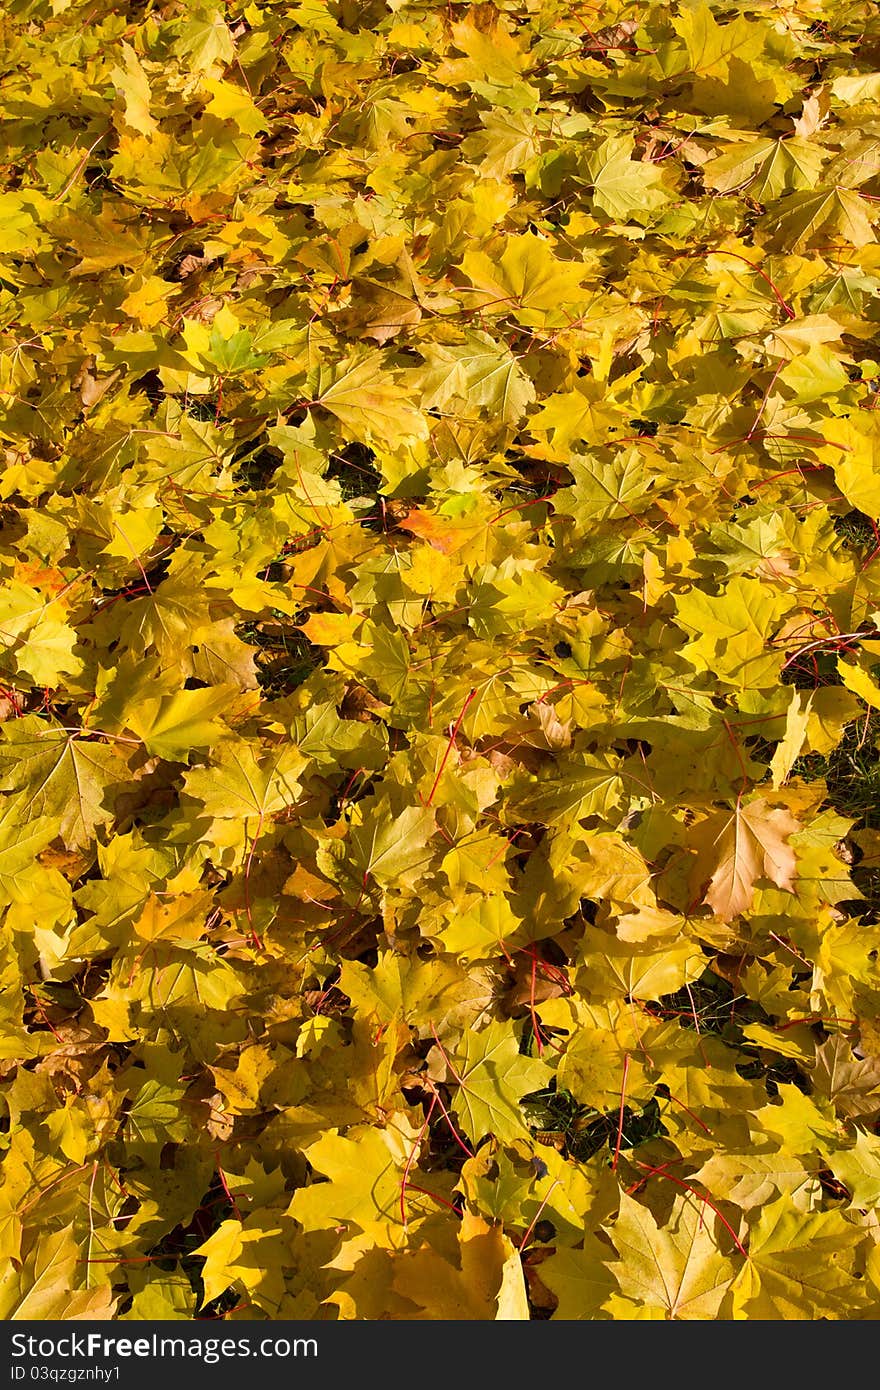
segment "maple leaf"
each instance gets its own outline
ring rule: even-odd
[[[737,1275],[733,1288],[734,1304],[742,1317],[805,1320],[846,1316],[865,1302],[865,1295],[852,1278],[851,1269],[856,1247],[850,1228],[838,1212],[803,1214],[796,1208],[790,1196],[783,1194],[773,1203],[762,1208],[749,1237],[749,1258]]]
[[[514,1029],[508,1024],[493,1023],[479,1032],[466,1032],[461,1049],[450,1055],[449,1065],[452,1079],[458,1084],[453,1103],[466,1131],[476,1142],[489,1132],[501,1139],[514,1139],[527,1130],[519,1102],[523,1095],[541,1088],[551,1074],[544,1062],[521,1055]]]
[[[497,312],[510,312],[523,323],[543,322],[545,315],[578,297],[585,274],[583,263],[559,260],[543,238],[527,234],[507,238],[501,254],[495,260],[483,251],[467,251],[460,268],[473,287],[472,298],[476,306]]]
[[[490,1225],[477,1216],[465,1212],[459,1231],[460,1269],[432,1251],[416,1251],[402,1256],[396,1262],[394,1289],[416,1304],[423,1316],[434,1319],[477,1320],[528,1320],[529,1313],[521,1264],[517,1250],[499,1227]]]
[[[590,155],[585,164],[585,171],[594,204],[600,210],[619,220],[632,219],[641,222],[647,220],[647,215],[664,204],[670,196],[662,186],[662,171],[655,165],[633,161],[634,141],[629,135],[607,139]]]
[[[501,179],[528,166],[537,155],[540,145],[540,124],[529,111],[493,109],[479,111],[479,117],[483,130],[470,134],[462,144],[462,155],[480,166],[485,177]]]
[[[850,1118],[862,1115],[873,1115],[880,1107],[878,1088],[880,1084],[880,1061],[874,1056],[859,1058],[853,1055],[850,1044],[842,1037],[832,1036],[816,1048],[814,1061],[810,1071],[812,1083],[818,1092],[829,1099],[838,1113]]]
[[[535,818],[548,825],[572,822],[596,815],[606,820],[611,819],[625,792],[625,785],[620,775],[618,762],[609,755],[585,761],[585,765],[572,761],[562,774],[517,788],[514,784],[508,803],[513,814],[533,814]]]
[[[337,317],[343,331],[353,336],[372,339],[381,346],[411,326],[419,323],[422,317],[422,310],[419,303],[402,290],[364,278],[356,277],[351,282],[353,303]]]
[[[634,1102],[647,1103],[653,1096],[654,1086],[638,1062],[630,1058],[617,1039],[600,1028],[590,1027],[585,1019],[566,1048],[557,1071],[558,1084],[566,1088],[582,1103],[600,1112],[611,1110],[625,1088],[627,1098]]]
[[[579,1244],[583,1238],[585,1225],[591,1228],[603,1221],[617,1208],[617,1184],[607,1169],[590,1169],[573,1164],[554,1148],[543,1146],[546,1150],[538,1164],[518,1158],[515,1149],[506,1149],[490,1144],[479,1149],[473,1158],[466,1161],[461,1172],[461,1185],[471,1206],[485,1217],[504,1224],[505,1228],[519,1227],[524,1231],[545,1212],[560,1236],[559,1245],[567,1249],[571,1242]],[[610,1248],[605,1246],[604,1257],[609,1257]]]
[[[804,139],[784,140],[765,139],[749,142],[708,163],[702,170],[704,180],[721,193],[743,188],[760,203],[779,197],[784,193],[815,186],[825,156],[821,148]]]
[[[603,443],[608,433],[617,428],[621,420],[619,410],[607,400],[607,393],[603,384],[588,377],[576,382],[573,390],[547,396],[540,410],[530,415],[529,428],[539,438],[550,434],[551,445],[544,444],[543,448],[547,455],[569,464],[571,446],[577,441],[593,444]]]
[[[95,827],[113,819],[113,806],[106,804],[108,793],[119,788],[129,773],[119,747],[72,736],[70,732],[52,726],[33,714],[4,728],[4,742],[0,749],[0,768],[7,767],[0,780],[3,789],[21,793],[19,804],[27,816],[54,816],[58,818],[60,832],[68,849],[81,848],[93,842]]]
[[[130,1310],[120,1315],[120,1320],[142,1321],[152,1319],[163,1321],[174,1320],[192,1321],[196,1310],[196,1301],[188,1280],[182,1274],[160,1274],[148,1275],[141,1288],[135,1288]],[[136,1285],[138,1281],[134,1279],[131,1284]]]
[[[747,59],[756,57],[764,43],[765,32],[762,27],[739,17],[732,23],[720,25],[708,5],[699,4],[682,12],[674,21],[674,28],[684,41],[691,71],[702,76],[726,77],[730,61],[735,56]]]
[[[794,193],[781,200],[771,225],[775,233],[775,243],[785,245],[794,251],[825,230],[841,234],[845,240],[858,247],[873,243],[876,239],[868,208],[857,193],[842,187],[834,187]]]
[[[261,819],[282,809],[294,801],[301,788],[297,777],[306,765],[306,761],[295,747],[288,746],[259,755],[260,750],[244,740],[239,743],[229,741],[218,744],[209,767],[189,769],[184,780],[185,791],[204,807],[207,814],[222,819],[256,816]]]
[[[186,1129],[185,1117],[181,1113],[182,1089],[178,1086],[170,1086],[157,1079],[150,1079],[144,1083],[133,1097],[126,1115],[126,1129],[130,1137],[138,1143],[155,1144],[164,1142],[166,1138],[179,1139],[184,1137]]]
[[[16,672],[35,683],[54,686],[64,674],[75,675],[81,668],[81,663],[73,649],[76,644],[76,632],[66,620],[60,602],[46,599],[32,586],[13,581],[6,584],[0,596],[0,644],[9,652],[4,665],[10,664]]]
[[[828,1162],[831,1170],[847,1189],[853,1206],[860,1209],[876,1207],[880,1199],[880,1144],[876,1137],[861,1131],[857,1134],[852,1148],[839,1150]]]
[[[788,891],[793,891],[797,864],[795,853],[788,842],[789,837],[799,829],[799,822],[783,807],[773,806],[762,796],[747,802],[739,802],[731,813],[718,812],[700,823],[700,850],[693,880],[705,882],[706,872],[711,872],[704,900],[722,920],[728,921],[749,909],[757,880],[766,879]]]
[[[781,1194],[788,1194],[800,1210],[809,1212],[814,1206],[821,1190],[818,1175],[798,1156],[774,1145],[761,1146],[757,1145],[747,1151],[738,1153],[728,1151],[714,1155],[694,1175],[694,1181],[700,1183],[718,1199],[732,1202],[746,1211],[762,1206]]]
[[[838,658],[837,663],[837,670],[845,686],[856,694],[872,708],[880,710],[880,687],[862,667],[852,666]]]
[[[427,843],[435,828],[434,816],[429,807],[408,807],[395,819],[384,819],[380,807],[376,807],[375,815],[368,821],[352,830],[348,842],[354,874],[363,882],[372,878],[386,882],[401,878],[429,860],[430,856]]]
[[[786,713],[786,723],[783,737],[778,744],[771,762],[771,769],[774,790],[778,790],[786,781],[803,747],[809,726],[813,696],[809,695],[804,700],[798,691],[793,690],[790,704]]]
[[[619,1215],[610,1234],[620,1259],[609,1266],[623,1295],[649,1310],[658,1308],[667,1319],[706,1319],[715,1315],[737,1272],[735,1264],[721,1251],[717,1232],[723,1228],[696,1196],[676,1196],[667,1224],[659,1227],[650,1210],[622,1192]]]
[[[768,638],[788,607],[786,599],[755,579],[735,575],[720,597],[710,596],[698,588],[676,598],[677,620],[683,628],[696,634],[683,650],[684,657],[698,669],[711,669],[734,685],[758,687],[775,683],[781,662],[779,656],[768,648]]]
[[[441,409],[457,399],[462,402],[461,414],[472,414],[475,409],[490,412],[506,424],[517,424],[535,397],[535,388],[514,356],[499,346],[489,334],[475,332],[468,335],[462,344],[426,344],[422,349],[426,368],[419,374],[422,404],[426,410]]]
[[[574,487],[562,491],[554,497],[554,511],[559,515],[571,515],[583,529],[591,523],[636,517],[650,506],[652,490],[658,480],[657,475],[653,475],[637,451],[632,450],[610,463],[589,456],[572,456],[565,464],[574,477]]]
[[[307,389],[311,390],[313,404],[329,412],[341,423],[349,438],[362,439],[365,443],[380,442],[403,442],[426,438],[427,424],[423,415],[409,404],[408,391],[386,370],[382,352],[356,352],[334,367],[321,366]]]
[[[134,931],[144,940],[150,942],[165,940],[183,944],[197,940],[202,936],[212,903],[211,895],[196,892],[164,902],[154,894],[149,895],[143,910],[133,924]]]
[[[326,1229],[347,1221],[364,1230],[374,1230],[378,1223],[401,1224],[400,1207],[400,1191],[405,1154],[399,1134],[368,1127],[347,1136],[328,1134],[309,1147],[309,1159],[314,1169],[328,1180],[302,1188],[293,1196],[288,1212],[308,1230]]]
[[[345,962],[340,986],[363,1017],[376,1020],[384,1026],[396,1019],[407,1021],[413,1020],[414,1026],[426,1035],[430,1035],[430,1029],[423,1020],[427,1017],[442,1019],[443,1005],[451,1009],[455,992],[461,990],[460,974],[443,961],[426,962],[408,961],[388,952],[383,952],[372,969],[354,962]]]
[[[203,1269],[204,1303],[208,1303],[231,1287],[242,1286],[256,1305],[272,1316],[281,1314],[285,1292],[285,1281],[282,1271],[283,1264],[289,1257],[291,1235],[290,1224],[278,1210],[269,1209],[249,1216],[244,1223],[238,1220],[227,1220],[195,1251],[206,1260]]]
[[[60,828],[59,818],[55,816],[33,816],[28,814],[29,804],[27,792],[4,797],[0,806],[0,892],[7,901],[14,899],[18,878],[55,836]]]
[[[144,699],[125,716],[129,728],[142,739],[149,751],[161,757],[186,759],[192,750],[208,747],[222,739],[225,729],[216,716],[227,710],[233,687],[223,686],[190,691],[182,690],[173,695]]]
[[[593,1320],[610,1319],[611,1315],[603,1311],[603,1306],[617,1286],[612,1270],[609,1248],[588,1232],[581,1249],[559,1249],[540,1268],[541,1280],[559,1300],[553,1318],[564,1320]]]
[[[43,1320],[79,1318],[105,1319],[112,1316],[115,1305],[112,1292],[106,1285],[91,1289],[80,1286],[77,1276],[78,1247],[68,1227],[55,1233],[35,1234],[20,1263],[9,1265],[0,1279],[0,1315],[6,1320]]]

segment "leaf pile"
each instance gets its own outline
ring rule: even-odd
[[[875,795],[880,687],[880,356],[880,12],[861,3],[749,4],[252,0],[247,5],[14,0],[3,13],[4,187],[0,196],[2,687],[0,854],[3,1002],[0,1317],[874,1319],[880,1314],[880,816]]]

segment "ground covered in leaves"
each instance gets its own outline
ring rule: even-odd
[[[674,3],[253,0],[250,4],[12,0],[3,13],[4,187],[0,202],[0,483],[2,1144],[0,1316],[270,1319],[876,1319],[880,1314],[880,686],[880,420],[875,336],[880,312],[880,12],[870,3]]]

